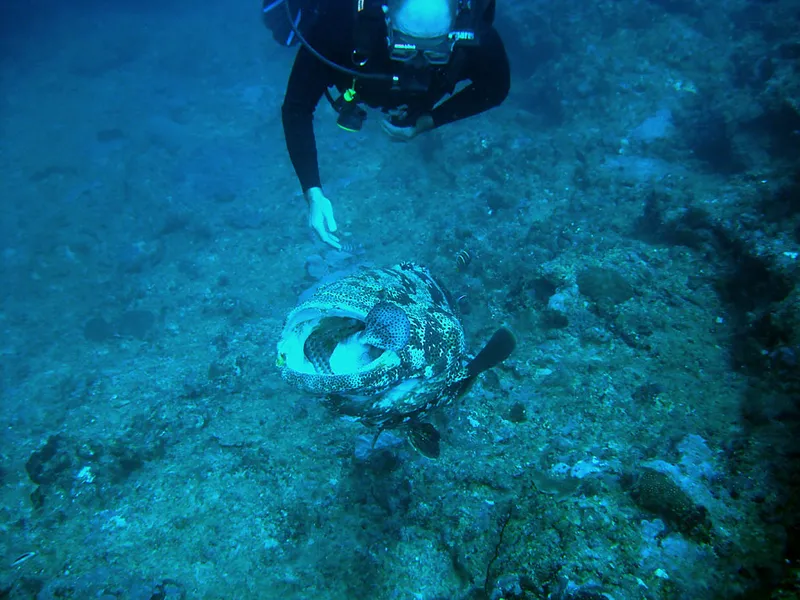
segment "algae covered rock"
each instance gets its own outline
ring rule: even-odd
[[[588,298],[602,310],[614,307],[625,302],[634,296],[634,288],[625,278],[622,274],[612,269],[597,267],[590,267],[580,272],[577,277],[577,282],[580,293]]]
[[[667,474],[645,467],[641,472],[631,491],[631,495],[639,507],[660,517],[677,530],[684,534],[702,541],[709,541],[711,525],[706,508],[695,503],[683,489]]]

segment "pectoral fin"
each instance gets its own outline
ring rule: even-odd
[[[508,358],[516,346],[516,340],[512,332],[504,326],[497,330],[479,353],[470,362],[467,366],[467,372],[470,377],[474,377],[487,370],[496,366]]]
[[[516,340],[512,332],[504,326],[494,333],[492,337],[483,348],[468,364],[466,368],[466,376],[450,385],[446,392],[451,398],[458,398],[468,392],[481,373],[498,365],[510,356],[516,346]]]
[[[435,459],[440,456],[440,435],[437,429],[431,424],[426,422],[412,421],[407,427],[407,434],[410,444],[421,454],[428,458]]]

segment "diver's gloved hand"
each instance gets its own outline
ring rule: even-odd
[[[309,207],[309,225],[318,235],[322,241],[341,251],[341,244],[339,238],[333,232],[337,232],[337,226],[335,221],[331,202],[323,193],[321,188],[316,187],[308,189],[305,193],[305,197]]]
[[[420,134],[433,129],[435,125],[433,119],[430,115],[423,115],[418,118],[413,126],[409,125],[398,125],[387,119],[382,122],[382,128],[387,135],[394,140],[399,141],[408,141],[414,138]]]

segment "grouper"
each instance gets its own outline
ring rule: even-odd
[[[284,380],[297,389],[326,399],[329,406],[339,414],[348,415],[377,430],[375,438],[386,429],[404,429],[413,447],[427,457],[438,457],[440,434],[426,418],[431,411],[451,404],[466,393],[480,374],[504,361],[516,347],[513,334],[504,327],[499,328],[479,353],[472,357],[468,351],[456,304],[448,292],[425,268],[412,263],[403,263],[389,268],[365,268],[322,285],[290,312],[277,345],[277,364]]]

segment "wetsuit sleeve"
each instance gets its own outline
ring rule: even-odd
[[[481,44],[478,48],[470,49],[464,78],[472,82],[431,111],[435,126],[439,126],[476,115],[501,104],[506,98],[510,89],[510,67],[503,43],[496,29],[492,28],[485,33]]]
[[[312,55],[306,48],[301,46],[298,52],[290,74],[282,107],[282,118],[285,140],[290,159],[304,192],[313,187],[321,187],[317,150],[313,124],[313,117],[316,107],[332,79],[331,69]]]

